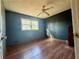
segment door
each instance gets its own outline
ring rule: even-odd
[[[70,0],[71,4],[72,14],[72,18],[73,28],[74,40],[75,52],[75,59],[79,59],[79,0]]]
[[[69,46],[74,47],[74,43],[73,32],[73,28],[71,23],[68,27],[68,42]]]
[[[4,55],[5,51],[5,44],[6,40],[4,39],[6,39],[5,26],[5,11],[3,3],[3,0],[0,0],[0,59],[3,59],[5,54]]]

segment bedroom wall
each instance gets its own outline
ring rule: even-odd
[[[6,11],[6,27],[7,35],[8,39],[7,37],[7,43],[8,45],[12,45],[17,43],[28,42],[34,40],[44,39],[45,37],[45,20],[33,17],[26,15],[21,14],[9,11]],[[37,20],[39,23],[39,30],[28,30],[22,31],[21,28],[21,20],[22,18],[26,19],[27,21],[27,19],[32,20]]]
[[[68,11],[65,11],[61,13],[51,17],[47,18],[47,27],[52,35],[53,36],[59,39],[66,40],[68,39],[68,27],[71,23],[72,24],[71,10],[66,10]]]

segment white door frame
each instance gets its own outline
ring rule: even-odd
[[[0,54],[0,59],[4,59],[6,49],[5,51],[6,47],[5,46],[5,42],[6,40],[5,41],[6,37],[6,31],[5,27],[6,29],[5,24],[5,8],[3,2],[3,0],[0,0],[0,51],[1,49]]]
[[[75,51],[75,59],[79,59],[79,45],[78,47],[79,43],[79,10],[78,3],[79,5],[79,0],[70,0],[72,13],[72,18],[73,30],[73,35],[74,33],[73,37],[74,35],[74,39]]]

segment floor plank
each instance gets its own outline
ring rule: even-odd
[[[68,46],[65,42],[61,40],[62,41],[58,40],[51,40],[49,37],[49,39],[38,41],[29,43],[28,45],[27,43],[21,44],[15,44],[17,45],[7,47],[6,59],[75,59],[74,54],[74,48]]]

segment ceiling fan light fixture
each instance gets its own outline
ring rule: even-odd
[[[52,7],[46,8],[46,5],[43,5],[42,8],[42,10],[37,16],[41,15],[43,13],[47,14],[49,16],[51,15],[46,11],[49,10],[52,8],[54,7]]]

